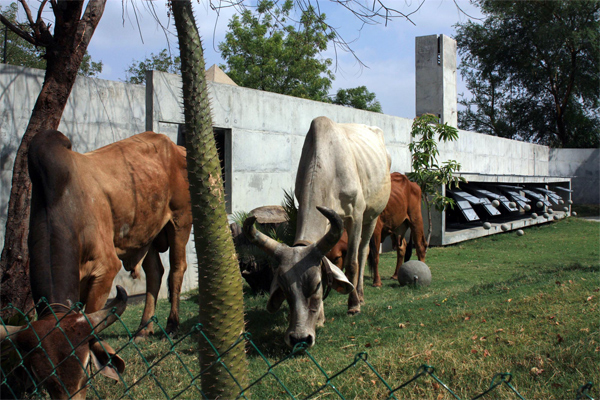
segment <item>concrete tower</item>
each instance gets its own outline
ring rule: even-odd
[[[456,41],[444,35],[430,35],[426,36],[416,37],[415,49],[416,71],[416,115],[419,116],[426,113],[437,115],[442,123],[447,123],[451,126],[457,127],[457,123],[456,52],[457,48]]]

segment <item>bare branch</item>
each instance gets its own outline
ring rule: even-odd
[[[24,0],[19,0],[19,2],[23,8],[27,17],[27,19],[31,28],[34,29],[35,29],[36,24],[34,20],[30,9],[26,1]]]
[[[18,26],[14,24],[1,14],[0,15],[0,22],[1,22],[6,26],[13,32],[28,42],[34,45],[38,46],[41,44],[38,44],[33,36],[23,30]]]

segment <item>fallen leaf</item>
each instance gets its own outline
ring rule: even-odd
[[[548,319],[552,320],[556,317],[555,316],[552,316],[548,317]]]
[[[478,336],[479,335],[474,335],[471,339],[473,340],[477,340]]]
[[[469,321],[470,319],[470,317],[468,316],[464,318],[465,321]]]
[[[543,373],[544,371],[545,370],[540,368],[534,367],[530,369],[530,374],[534,376],[537,376]]]
[[[393,306],[389,305],[388,304],[387,309],[392,309],[392,307]]]
[[[486,323],[487,322],[485,318],[482,318],[481,322],[484,323]]]
[[[585,333],[589,332],[589,328],[583,328],[579,330],[582,332],[587,332]]]
[[[476,354],[477,352],[477,350],[476,349],[472,349],[471,352],[471,353]]]
[[[555,284],[559,285],[559,286],[563,284],[559,281],[556,281]]]
[[[500,332],[504,332],[504,329],[500,328],[501,329],[497,329],[495,332],[497,333]]]
[[[598,288],[593,291],[595,292],[599,292],[600,290],[600,288]]]
[[[401,323],[400,322],[399,327],[401,329],[403,329],[407,326],[405,324]]]
[[[484,356],[487,357],[491,356],[491,355],[487,349],[485,349],[484,352]]]
[[[559,344],[560,343],[564,341],[563,337],[559,334],[557,334],[557,339]]]
[[[486,341],[487,339],[485,336],[483,337],[482,338],[481,336],[480,341]]]
[[[436,381],[432,382],[432,386],[435,391],[436,389],[436,391],[440,389],[440,385],[436,382],[434,382]]]
[[[591,301],[592,300],[594,296],[589,296],[587,299],[587,301]]]
[[[374,386],[376,383],[376,381],[375,380],[371,380],[371,382]]]
[[[513,299],[508,299],[507,302],[511,302],[512,300]]]
[[[367,343],[366,342],[365,347],[370,348],[371,347],[371,343]]]
[[[443,400],[445,396],[444,393],[439,393],[437,397],[437,400]]]

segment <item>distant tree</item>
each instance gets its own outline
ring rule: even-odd
[[[292,0],[286,0],[283,5],[276,7],[272,0],[260,0],[254,13],[247,9],[242,12],[241,16],[235,15],[228,24],[230,30],[226,35],[225,41],[219,44],[219,49],[227,64],[219,66],[240,86],[321,101],[328,101],[327,95],[334,77],[329,68],[332,63],[332,59],[318,59],[319,54],[326,49],[328,42],[336,36],[329,31],[325,19],[325,14],[320,14],[310,7],[302,13],[300,20],[296,25],[287,25],[293,5]]]
[[[473,97],[459,101],[467,108],[458,114],[460,128],[558,147],[598,147],[600,143],[600,21],[600,1],[545,0],[536,2],[475,0],[486,18],[482,23],[469,22],[458,24],[456,39],[462,59],[460,70]]]
[[[359,87],[347,89],[339,89],[332,103],[354,108],[381,113],[383,113],[381,105],[376,99],[375,93],[371,92],[364,86],[359,86]]]
[[[181,74],[181,61],[179,56],[171,56],[167,49],[164,49],[156,55],[152,53],[149,58],[147,58],[143,61],[134,60],[130,66],[126,70],[127,77],[125,81],[129,83],[138,84],[145,84],[146,76],[146,71],[154,70],[176,74]]]
[[[39,47],[26,40],[9,29],[7,25],[2,24],[0,44],[0,59],[2,63],[40,69],[46,69],[46,60],[44,57],[45,51],[43,47]],[[91,57],[86,51],[81,64],[79,68],[78,75],[82,76],[93,77],[102,72],[102,61],[97,62],[93,61]],[[18,4],[14,2],[3,8],[0,5],[0,13],[9,21],[23,31],[31,35],[32,31],[29,25],[25,23],[21,23],[17,21]]]

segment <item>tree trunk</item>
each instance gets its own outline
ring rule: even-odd
[[[59,2],[54,12],[56,19],[55,34],[47,48],[47,67],[43,85],[17,153],[13,170],[12,184],[6,225],[4,246],[0,260],[0,279],[2,290],[0,296],[0,307],[5,308],[9,303],[25,312],[33,307],[29,278],[29,256],[27,243],[30,209],[31,185],[28,172],[27,155],[30,142],[37,133],[46,129],[57,129],[69,96],[76,79],[78,70],[94,31],[103,13],[106,0],[91,0],[88,4],[84,15],[80,20],[83,1],[69,1]],[[8,309],[1,317],[9,317],[11,313]]]
[[[194,237],[198,258],[200,321],[204,333],[219,353],[218,356],[202,334],[199,340],[199,355],[202,371],[218,360],[219,355],[231,347],[244,331],[242,280],[232,238],[228,226],[220,162],[213,134],[208,93],[204,70],[205,66],[201,41],[196,25],[190,1],[177,0],[171,2],[181,52],[184,109],[186,132],[187,164],[193,215]],[[236,398],[247,381],[247,364],[245,356],[245,344],[241,343],[221,357],[221,362],[214,365],[203,374],[201,380],[203,394],[210,398]]]

